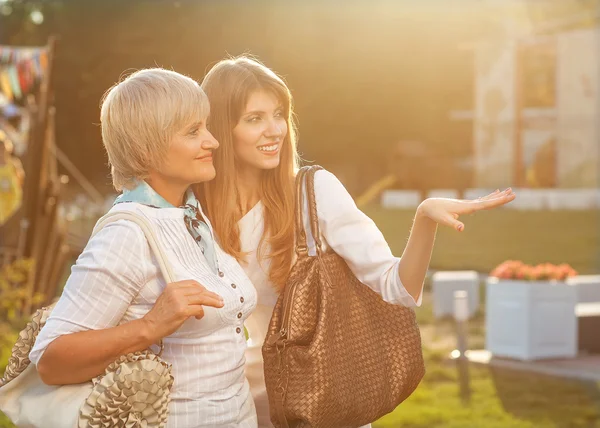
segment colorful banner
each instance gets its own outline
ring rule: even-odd
[[[20,47],[0,46],[0,91],[3,96],[0,99],[4,99],[10,102],[20,102],[26,98],[29,94],[36,92],[43,77],[46,71],[48,61],[46,48],[34,48]]]

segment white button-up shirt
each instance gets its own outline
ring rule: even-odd
[[[215,427],[257,427],[256,414],[244,371],[246,343],[244,332],[244,322],[256,306],[257,294],[252,284],[236,260],[217,247],[222,277],[215,274],[208,265],[199,247],[187,230],[183,218],[183,210],[179,208],[154,208],[135,203],[122,203],[113,207],[111,211],[132,211],[145,217],[153,228],[159,244],[165,253],[177,281],[193,279],[224,298],[224,308],[205,307],[203,319],[190,318],[173,334],[163,339],[165,348],[161,357],[173,365],[174,384],[167,427],[172,428]],[[137,224],[127,220],[120,220],[106,226],[91,239],[74,267],[56,307],[42,329],[30,354],[31,361],[36,364],[49,344],[59,336],[82,331],[109,328],[144,316],[152,307],[166,285],[159,268],[142,231]]]

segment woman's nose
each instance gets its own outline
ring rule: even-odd
[[[214,150],[218,148],[219,147],[219,143],[218,142],[210,132],[207,132],[207,135],[202,144],[202,148],[208,150]]]
[[[271,137],[280,137],[283,133],[283,128],[281,124],[278,120],[271,120],[268,127],[266,131],[266,136]]]

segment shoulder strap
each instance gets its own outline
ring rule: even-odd
[[[314,181],[316,172],[323,169],[320,165],[313,165],[306,175],[305,182],[306,180],[306,194],[308,201],[309,220],[310,220],[311,233],[315,243],[317,254],[320,255],[322,247],[321,237],[317,210]]]
[[[314,190],[314,179],[315,173],[323,168],[317,165],[307,166],[300,169],[296,177],[296,251],[298,254],[307,252],[307,246],[306,233],[304,227],[304,195],[306,195],[308,202],[309,222],[312,235],[316,246],[317,252],[319,255],[322,247],[316,204],[316,200]],[[302,190],[305,183],[305,191]]]
[[[295,182],[296,186],[295,226],[296,244],[296,253],[299,254],[306,253],[308,249],[306,235],[304,228],[303,217],[303,189],[304,177],[311,166],[304,166],[297,173]]]
[[[149,245],[157,260],[162,274],[167,284],[170,283],[175,282],[171,267],[166,256],[161,247],[153,231],[152,227],[146,219],[140,215],[129,211],[119,211],[115,212],[110,212],[102,217],[97,223],[92,233],[92,237],[108,224],[121,220],[128,220],[137,224],[142,230],[147,240]]]

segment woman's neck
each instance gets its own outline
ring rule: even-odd
[[[253,170],[251,171],[239,169],[237,173],[237,183],[236,183],[238,191],[241,214],[243,216],[255,206],[260,200],[260,182],[262,175],[262,170]]]
[[[146,178],[146,183],[152,187],[154,191],[160,195],[164,199],[175,207],[181,207],[185,202],[184,197],[189,185],[185,184],[179,184],[169,183],[160,177],[155,177]]]

